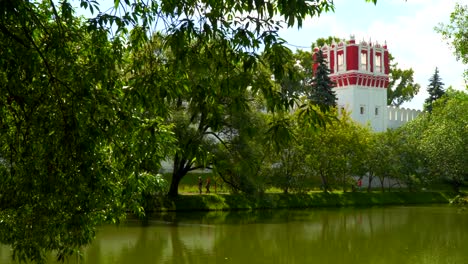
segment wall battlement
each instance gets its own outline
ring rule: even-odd
[[[388,116],[387,126],[388,128],[393,129],[397,128],[410,121],[414,120],[419,115],[423,113],[422,111],[414,109],[400,108],[392,106],[387,106],[387,118]]]

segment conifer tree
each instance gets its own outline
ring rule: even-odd
[[[432,108],[433,102],[440,98],[441,97],[445,94],[445,92],[443,88],[444,83],[442,81],[440,76],[439,75],[439,71],[437,66],[433,75],[429,80],[429,84],[427,88],[428,94],[429,92],[429,96],[425,101],[424,110],[429,111],[427,112],[432,112]]]
[[[335,86],[335,83],[329,78],[330,70],[327,65],[327,61],[324,57],[322,50],[319,50],[315,55],[315,63],[317,67],[314,72],[314,76],[312,80],[311,91],[309,98],[312,102],[318,104],[322,108],[327,110],[331,107],[336,106],[336,100],[337,100],[335,92],[331,89]]]

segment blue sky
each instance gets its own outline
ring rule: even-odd
[[[429,78],[433,75],[435,68],[438,67],[442,80],[445,84],[445,89],[451,85],[456,89],[463,90],[466,85],[463,79],[464,65],[456,60],[450,47],[434,29],[439,23],[448,23],[450,14],[454,9],[455,3],[468,4],[468,0],[378,0],[376,5],[360,0],[334,0],[335,12],[325,13],[319,17],[309,18],[305,20],[301,29],[292,28],[280,30],[280,36],[288,42],[292,51],[298,46],[308,50],[312,42],[321,37],[335,36],[340,38],[349,39],[350,34],[355,35],[357,41],[362,39],[376,41],[382,44],[386,41],[389,49],[401,68],[413,68],[415,82],[421,85],[420,91],[411,102],[405,103],[403,107],[418,109],[422,109],[423,104],[428,95],[426,90]],[[113,1],[109,0],[100,1],[101,11],[113,6]],[[83,10],[77,10],[80,14]]]
[[[322,14],[319,18],[306,19],[301,29],[293,28],[281,30],[280,36],[292,45],[307,47],[318,38],[332,36],[348,39],[351,34],[355,35],[356,40],[376,41],[382,44],[386,41],[389,49],[401,68],[413,68],[415,81],[421,85],[420,93],[410,102],[402,106],[421,110],[425,99],[428,95],[426,90],[428,81],[437,66],[446,88],[451,85],[458,90],[463,90],[466,84],[463,79],[463,71],[465,67],[461,62],[456,61],[453,51],[434,29],[440,22],[448,23],[450,14],[454,9],[455,3],[468,4],[468,0],[383,0],[378,0],[377,5],[367,3],[363,0],[335,0],[335,13]],[[289,46],[294,50],[294,46]]]

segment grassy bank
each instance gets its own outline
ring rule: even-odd
[[[448,203],[453,196],[452,194],[445,192],[380,192],[332,193],[315,192],[304,194],[285,194],[271,193],[255,196],[224,194],[194,195],[181,195],[177,198],[171,200],[167,198],[157,198],[150,202],[149,211],[198,211],[221,210],[242,210],[265,209],[303,208],[324,207],[363,206],[386,205],[423,204]]]

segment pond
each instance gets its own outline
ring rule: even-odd
[[[135,219],[119,226],[105,226],[101,228],[94,243],[87,247],[81,260],[73,259],[69,263],[103,264],[108,263],[201,263],[205,264],[218,263],[367,263],[445,263],[468,263],[468,211],[445,205],[441,206],[421,206],[291,210],[243,212],[175,213],[154,216],[145,225]],[[0,263],[11,263],[8,247],[0,247]]]

